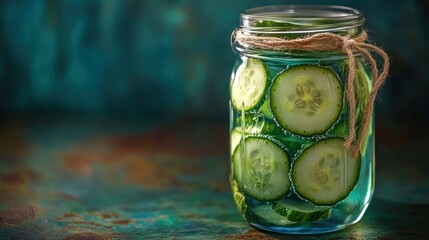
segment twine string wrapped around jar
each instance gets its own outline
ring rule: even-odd
[[[356,78],[355,57],[356,53],[361,54],[369,63],[371,67],[373,81],[372,82],[372,88],[365,107],[363,113],[362,125],[354,148],[352,151],[354,157],[357,156],[367,134],[370,122],[376,96],[380,88],[385,81],[387,77],[389,69],[389,56],[381,49],[371,44],[366,43],[367,37],[366,31],[362,31],[359,35],[353,38],[331,33],[317,33],[303,38],[291,39],[286,39],[278,37],[262,36],[247,34],[243,31],[237,28],[232,35],[232,40],[243,46],[247,46],[251,48],[274,51],[291,51],[295,50],[306,51],[343,51],[347,56],[349,64],[346,90],[347,99],[350,111],[349,124],[349,132],[344,144],[345,149],[349,149],[356,139],[356,94],[359,94],[359,89],[355,89],[354,82]],[[383,60],[380,75],[379,73],[377,63],[372,53],[379,55]]]

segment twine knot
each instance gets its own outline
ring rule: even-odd
[[[234,31],[231,37],[235,43],[257,49],[277,51],[289,51],[293,50],[310,51],[341,51],[347,55],[349,65],[346,86],[345,90],[349,107],[349,132],[344,144],[345,149],[349,149],[356,138],[356,94],[358,94],[354,86],[354,82],[356,77],[355,58],[355,53],[360,54],[367,60],[371,67],[372,73],[372,88],[363,111],[362,124],[357,141],[352,153],[355,158],[357,156],[367,134],[374,106],[374,102],[379,89],[386,79],[389,71],[389,57],[383,50],[366,42],[368,37],[366,31],[362,31],[359,35],[353,38],[331,33],[320,33],[307,36],[307,37],[295,39],[286,39],[277,37],[261,36],[247,34],[243,31],[239,29]],[[379,73],[376,61],[372,54],[373,52],[383,59],[380,75]]]
[[[343,47],[343,51],[351,46],[353,46],[356,42],[356,41],[348,36],[346,36],[342,38],[343,42],[342,40],[343,44],[342,42]]]

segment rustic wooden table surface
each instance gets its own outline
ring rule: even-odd
[[[245,223],[236,210],[230,192],[228,178],[229,170],[227,130],[227,123],[159,123],[147,120],[133,121],[121,121],[86,119],[62,120],[38,119],[34,121],[26,120],[4,120],[0,126],[0,239],[429,239],[429,156],[426,152],[429,147],[429,140],[415,140],[412,135],[405,132],[394,133],[389,129],[377,127],[377,183],[374,199],[363,219],[354,226],[335,233],[310,236],[292,236],[272,234],[256,230]]]

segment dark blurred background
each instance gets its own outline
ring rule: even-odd
[[[227,119],[228,84],[230,71],[235,58],[229,44],[230,34],[239,23],[239,14],[248,8],[269,4],[313,3],[320,4],[340,4],[357,8],[364,12],[366,19],[365,26],[374,42],[386,50],[393,59],[390,76],[377,101],[377,119],[381,122],[406,128],[411,123],[424,128],[429,119],[429,75],[427,70],[429,55],[429,0],[397,1],[380,0],[354,1],[270,1],[226,0],[208,1],[186,0],[131,1],[109,0],[103,1],[91,0],[59,1],[1,0],[0,8],[0,111],[3,116],[18,115],[44,115],[79,114],[104,116],[167,117],[179,118],[186,117]]]
[[[95,116],[101,118],[124,118],[135,119],[143,124],[150,119],[174,121],[189,119],[200,122],[217,121],[226,126],[228,117],[228,89],[230,72],[236,57],[230,47],[230,33],[239,25],[239,14],[249,8],[262,5],[302,3],[347,5],[361,10],[367,19],[365,25],[373,42],[384,49],[391,57],[391,73],[376,102],[377,140],[377,154],[381,167],[389,166],[393,169],[385,174],[402,177],[410,175],[398,170],[406,158],[413,167],[416,182],[421,183],[427,174],[429,158],[425,149],[429,148],[428,134],[429,112],[429,17],[429,0],[394,1],[390,0],[340,1],[278,1],[219,0],[213,1],[187,0],[128,1],[114,0],[65,0],[61,1],[47,0],[1,0],[0,5],[0,116],[4,119],[23,119],[27,121],[47,117]],[[407,193],[416,191],[427,192],[428,186],[416,184]],[[394,189],[396,184],[380,182],[381,186]]]

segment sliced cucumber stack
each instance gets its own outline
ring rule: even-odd
[[[332,138],[321,140],[305,150],[303,152],[293,164],[291,174],[293,184],[298,195],[316,205],[332,205],[347,197],[358,181],[361,162],[361,157],[353,158],[351,152],[345,150],[343,146],[344,140],[340,138]]]
[[[343,104],[343,92],[341,84],[337,74],[330,69],[314,65],[310,66],[301,66],[292,67],[284,71],[274,79],[270,92],[270,105],[275,118],[282,127],[292,133],[304,136],[309,136],[326,132],[338,118],[342,110]]]
[[[243,109],[246,111],[256,106],[264,96],[265,91],[267,83],[268,76],[266,68],[260,60],[248,58],[238,67],[235,76],[231,84],[231,102],[234,108],[240,111]]]
[[[289,169],[289,158],[282,148],[272,141],[265,138],[251,136],[253,137],[248,137],[237,146],[232,156],[233,166],[233,175],[240,189],[245,193],[257,199],[265,201],[278,199],[287,194],[290,188],[290,183],[288,175]]]

